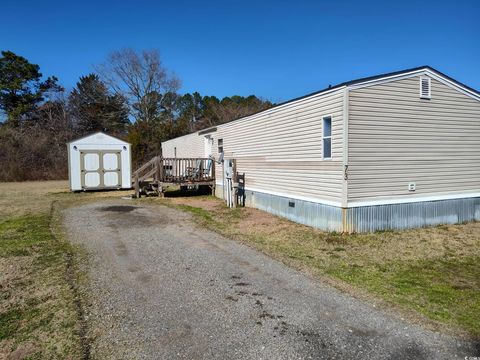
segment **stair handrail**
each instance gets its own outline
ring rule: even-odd
[[[158,160],[159,156],[155,156],[147,162],[145,163],[132,174],[132,178],[139,178],[139,180],[143,180],[146,178],[146,174],[151,176],[153,174],[149,174],[153,171],[151,170],[152,165],[155,170],[158,165]],[[147,172],[144,170],[148,170]]]

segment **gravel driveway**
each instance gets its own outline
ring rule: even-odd
[[[194,225],[189,215],[163,206],[133,206],[127,199],[86,205],[65,210],[65,225],[72,241],[86,246],[92,256],[88,271],[91,278],[90,290],[93,303],[89,312],[90,334],[93,338],[92,354],[95,358],[128,359],[443,359],[462,358],[479,354],[474,345],[437,334],[404,322],[371,306],[311,279],[252,249]]]

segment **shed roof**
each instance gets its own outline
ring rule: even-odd
[[[70,142],[67,144],[84,145],[129,145],[129,143],[112,136],[106,134],[102,132],[98,132],[81,137]]]

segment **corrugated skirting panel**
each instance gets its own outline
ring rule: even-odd
[[[245,206],[256,208],[288,219],[302,224],[328,231],[333,231],[342,232],[342,208],[322,204],[263,193],[246,190],[245,195]],[[216,185],[216,196],[223,199],[223,187],[220,185]]]
[[[345,231],[352,232],[371,232],[381,230],[416,228],[444,224],[450,224],[459,223],[476,220],[480,220],[480,198],[466,198],[464,199],[457,199],[398,204],[359,207],[353,208],[349,208],[346,213],[346,227]]]

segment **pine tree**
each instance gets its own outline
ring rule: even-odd
[[[6,114],[8,122],[14,126],[18,126],[23,118],[34,110],[44,100],[45,94],[51,91],[58,91],[63,90],[57,83],[58,79],[55,77],[50,77],[42,82],[41,80],[42,76],[39,65],[32,64],[25,58],[10,51],[2,51],[0,59],[0,109]]]
[[[81,77],[75,88],[71,93],[69,97],[69,107],[77,128],[80,133],[87,133],[95,131],[101,131],[118,134],[124,134],[129,123],[127,106],[123,97],[117,94],[113,95],[109,94],[107,87],[94,73],[86,76]]]

